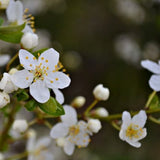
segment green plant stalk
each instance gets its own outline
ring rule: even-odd
[[[5,159],[6,160],[12,160],[19,159],[20,160],[20,159],[28,156],[28,152],[26,150],[25,152],[15,155],[12,156]]]
[[[156,93],[156,91],[153,91],[151,95],[147,101],[145,107],[146,108],[148,108],[152,100]]]

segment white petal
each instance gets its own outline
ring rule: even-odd
[[[121,129],[119,133],[119,138],[124,141],[126,137],[126,130]]]
[[[10,56],[8,55],[0,55],[0,66],[3,66],[7,64],[10,59]]]
[[[43,137],[39,139],[36,144],[35,148],[37,149],[42,147],[46,147],[46,148],[51,144],[51,140],[50,137]]]
[[[58,138],[64,137],[68,134],[69,128],[67,127],[62,123],[56,123],[58,124],[54,125],[52,129],[51,128],[50,136],[55,139]]]
[[[152,72],[156,74],[160,74],[160,65],[156,63],[149,60],[145,60],[141,62],[141,65],[146,69],[147,69]]]
[[[56,89],[52,89],[55,94],[56,98],[57,101],[61,104],[65,103],[64,102],[64,98],[63,94],[60,90]]]
[[[132,123],[137,125],[142,128],[143,128],[146,122],[147,118],[146,112],[142,110],[132,118]]]
[[[24,70],[17,71],[15,74],[11,75],[11,79],[14,84],[15,85],[20,88],[25,88],[29,87],[33,80],[33,74],[29,72],[29,71],[24,69]]]
[[[55,65],[57,65],[59,61],[59,53],[55,50],[52,48],[51,48],[47,50],[42,53],[38,59],[39,64],[42,63],[42,66],[49,67],[49,70],[52,71],[55,69]]]
[[[141,143],[139,142],[135,142],[131,141],[128,139],[125,141],[130,144],[132,146],[137,148],[141,147]]]
[[[12,22],[22,21],[23,19],[23,6],[21,2],[20,1],[16,1],[16,3],[14,0],[10,0],[9,4],[6,11],[7,15],[9,21]]]
[[[37,80],[37,81],[30,85],[30,93],[36,101],[41,102],[39,103],[44,103],[48,101],[50,97],[50,93],[49,90],[45,85],[43,81],[39,80]]]
[[[127,125],[130,125],[131,119],[130,113],[126,111],[124,111],[122,115],[122,124],[121,128],[124,129],[125,129],[129,126]]]
[[[160,91],[160,75],[155,75],[151,76],[151,77],[149,81],[149,84],[151,88],[155,91]]]
[[[25,69],[30,70],[34,70],[37,64],[37,59],[29,52],[27,50],[21,49],[19,52],[19,56],[20,62],[23,66]]]
[[[53,72],[55,73],[51,72],[50,72],[46,78],[45,80],[48,87],[49,88],[57,88],[62,89],[68,87],[71,81],[69,77],[70,76],[68,76],[65,74],[61,72]]]
[[[75,145],[69,141],[67,141],[64,147],[64,152],[68,155],[72,155],[74,151],[75,147]]]
[[[64,105],[65,115],[61,116],[61,118],[62,122],[66,124],[67,126],[71,126],[76,124],[77,122],[77,114],[76,110],[72,107],[68,105]]]
[[[30,26],[26,24],[24,30],[23,28],[23,33],[24,33],[28,32],[33,33],[33,31],[31,27]]]

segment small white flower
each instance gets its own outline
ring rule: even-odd
[[[0,92],[0,108],[2,108],[8,104],[9,102],[10,104],[10,98],[8,94],[4,92]]]
[[[94,88],[93,93],[96,99],[99,100],[105,101],[106,100],[109,98],[109,93],[110,95],[109,89],[102,86],[104,85],[100,84],[98,85]]]
[[[83,106],[84,105],[86,101],[85,97],[81,96],[79,96],[75,98],[72,103],[73,106],[79,108]]]
[[[4,92],[9,93],[11,93],[19,89],[18,88],[18,87],[14,85],[11,79],[11,75],[7,73],[3,73],[3,77],[0,82],[0,90],[1,88]]]
[[[35,99],[40,103],[44,103],[48,101],[50,97],[50,93],[48,88],[52,89],[56,96],[56,98],[59,103],[63,103],[64,99],[63,94],[57,89],[62,89],[67,87],[68,86],[69,86],[71,80],[70,79],[67,75],[62,72],[58,71],[62,68],[62,66],[59,62],[59,53],[52,48],[43,52],[38,58],[38,61],[32,54],[25,50],[21,49],[19,53],[19,57],[21,65],[25,68],[25,69],[16,72],[11,78],[13,83],[20,88],[28,88],[29,86],[30,93],[33,97]]]
[[[146,69],[147,69],[153,73],[153,74],[150,79],[149,82],[150,87],[155,91],[160,91],[160,62],[159,60],[158,64],[149,60],[145,60],[141,62],[141,65]]]
[[[61,143],[62,147],[64,148],[64,152],[68,155],[72,155],[74,151],[75,147],[75,146],[82,147],[86,147],[89,143],[90,142],[89,133],[90,133],[87,127],[87,123],[83,121],[78,121],[77,118],[77,114],[75,109],[70,106],[66,105],[64,106],[65,114],[66,115],[61,116],[61,121],[63,122],[58,123],[51,129],[50,136],[55,139],[63,138],[63,143]]]
[[[107,117],[109,114],[107,110],[105,108],[101,107],[97,109],[96,110],[95,112],[97,116],[103,117]]]
[[[0,160],[5,160],[5,157],[4,157],[3,153],[0,152]]]
[[[51,143],[51,139],[48,137],[44,137],[40,138],[37,142],[36,139],[36,134],[30,134],[27,144],[27,151],[29,152],[28,159],[29,160],[54,160],[54,156],[53,155],[49,150],[50,145]]]
[[[120,139],[127,142],[128,143],[133,146],[137,148],[139,148],[141,145],[140,141],[139,143],[138,141],[142,139],[147,136],[146,128],[143,128],[146,122],[147,118],[145,111],[142,111],[142,110],[136,115],[132,117],[134,118],[131,118],[131,116],[129,112],[125,111],[123,112],[122,119],[122,124],[121,129],[119,135]]]
[[[0,0],[0,9],[6,9],[9,3],[9,0]]]
[[[24,33],[24,34],[21,39],[21,43],[23,47],[23,48],[27,49],[31,49],[37,46],[38,44],[38,38],[37,34],[31,33],[32,32],[28,32]]]
[[[14,131],[15,130],[17,132],[22,133],[26,131],[28,127],[28,124],[26,120],[22,119],[17,119],[19,120],[15,120],[12,127]]]
[[[10,56],[5,54],[6,55],[0,55],[0,67],[6,65],[10,59]]]
[[[26,22],[26,25],[23,31],[24,33],[27,32],[33,32],[32,28],[34,27],[33,24],[34,23],[33,20],[32,16],[29,15],[29,16],[24,15],[24,10],[22,2],[18,0],[19,1],[11,0],[10,1],[6,11],[7,17],[10,23],[20,25]],[[25,18],[26,16],[26,20]]]
[[[98,119],[89,119],[88,122],[88,128],[91,132],[96,133],[98,133],[101,128],[102,128],[101,123]]]

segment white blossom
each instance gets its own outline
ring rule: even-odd
[[[91,132],[96,133],[98,133],[101,128],[102,128],[101,123],[98,119],[89,119],[88,122],[88,128]]]
[[[0,67],[6,65],[10,59],[10,56],[5,54],[6,55],[0,55]]]
[[[10,98],[8,94],[4,92],[0,92],[0,108],[2,108],[8,104],[9,102],[10,104]]]
[[[32,27],[33,29],[33,22],[34,24],[32,16],[29,16],[29,17],[25,15],[24,14],[24,10],[22,2],[18,0],[19,1],[11,0],[10,1],[6,11],[7,16],[8,20],[10,23],[20,25],[26,22],[26,25],[23,31],[24,32],[33,32]],[[26,20],[25,18],[26,16]]]
[[[0,89],[7,93],[12,93],[14,91],[18,90],[18,87],[14,85],[11,79],[11,75],[7,73],[3,73],[3,76],[0,82]]]
[[[48,101],[50,97],[50,93],[48,88],[52,89],[56,96],[56,98],[59,103],[63,103],[64,99],[63,94],[58,90],[60,89],[67,88],[65,87],[69,86],[71,80],[70,79],[67,75],[62,72],[58,71],[62,68],[62,66],[59,62],[59,53],[52,48],[43,52],[38,58],[38,61],[32,54],[25,50],[21,49],[19,53],[19,57],[21,65],[25,68],[24,69],[16,72],[11,78],[13,83],[20,88],[29,88],[30,93],[33,97],[35,99],[40,103],[44,103]]]
[[[79,96],[75,98],[72,103],[73,106],[79,108],[83,106],[84,105],[86,101],[85,97],[81,96]]]
[[[160,62],[159,60],[158,64],[149,60],[145,60],[141,62],[141,65],[146,69],[147,69],[153,73],[153,74],[150,79],[149,82],[150,87],[155,91],[160,91]]]
[[[51,129],[50,136],[54,139],[56,139],[59,145],[63,147],[64,151],[67,155],[72,155],[76,146],[81,147],[85,147],[89,144],[90,140],[89,136],[90,132],[87,127],[87,123],[81,120],[82,121],[78,121],[77,118],[77,114],[75,109],[70,106],[66,105],[64,105],[65,115],[64,115],[60,117],[62,122],[58,123]],[[60,139],[61,138],[63,139]]]
[[[13,122],[13,127],[12,125],[13,130],[15,130],[17,132],[22,133],[26,131],[28,127],[28,124],[26,120],[22,119],[18,119]]]
[[[107,117],[109,114],[107,110],[103,107],[101,107],[97,109],[96,110],[95,112],[97,116],[103,117]]]
[[[29,134],[29,138],[27,144],[27,151],[29,152],[28,159],[29,160],[54,160],[54,154],[53,156],[52,152],[50,152],[49,148],[51,143],[51,139],[48,137],[41,137],[37,142],[36,139],[36,133],[31,130],[31,132]]]
[[[127,142],[128,143],[133,146],[137,148],[139,148],[141,145],[140,141],[139,143],[138,141],[142,139],[147,136],[146,128],[143,128],[146,122],[147,118],[145,111],[141,110],[137,115],[133,116],[133,118],[131,118],[131,116],[129,112],[125,111],[123,112],[122,117],[122,124],[121,129],[119,135],[120,139]]]
[[[96,99],[99,100],[105,101],[106,100],[109,98],[109,93],[110,95],[109,89],[102,86],[104,85],[100,84],[98,85],[94,88],[93,93]]]
[[[29,32],[28,32],[24,33],[24,34],[21,39],[21,43],[23,47],[23,48],[27,49],[31,49],[37,46],[38,44],[38,38],[37,34]]]
[[[9,3],[9,0],[0,0],[0,9],[6,9]]]

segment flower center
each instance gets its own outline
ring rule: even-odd
[[[79,134],[80,130],[78,125],[73,125],[75,126],[71,126],[69,129],[69,132],[71,136],[75,136]]]
[[[127,129],[126,132],[126,136],[130,138],[130,139],[134,138],[138,138],[142,136],[143,131],[141,127],[140,129],[139,126],[134,124],[130,124]]]

